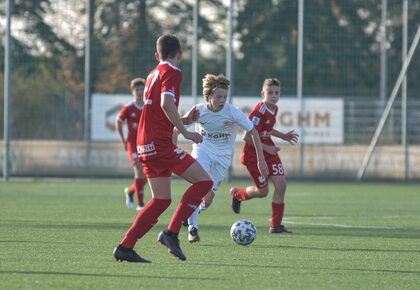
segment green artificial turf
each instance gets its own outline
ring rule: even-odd
[[[225,183],[219,190],[211,208],[200,215],[200,243],[188,244],[185,227],[180,232],[181,246],[188,260],[183,262],[168,254],[166,248],[156,242],[157,234],[165,228],[186,186],[185,182],[175,181],[173,185],[173,201],[170,207],[161,217],[159,222],[134,248],[143,257],[152,260],[151,264],[120,263],[113,260],[112,251],[122,238],[138,213],[125,207],[123,189],[129,181],[120,180],[114,181],[106,180],[78,181],[0,182],[0,289],[212,289],[419,289],[420,281],[420,186],[411,184],[371,183],[367,184],[333,183],[309,183],[289,182],[287,194],[284,224],[293,231],[293,235],[268,234],[272,189],[268,198],[243,201],[240,215],[234,215],[230,208],[229,186],[246,186],[245,182]],[[229,232],[232,222],[242,218],[253,220],[257,228],[257,237],[252,245],[238,246],[230,239]],[[146,188],[146,202],[150,197],[150,190]]]

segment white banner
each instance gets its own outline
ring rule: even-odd
[[[306,144],[343,144],[344,110],[344,103],[342,99],[324,99],[316,98],[304,99],[302,104],[299,100],[292,98],[280,98],[278,103],[279,111],[277,115],[276,129],[282,132],[294,130],[301,136],[299,142],[304,142]],[[91,126],[92,140],[101,141],[120,140],[115,130],[115,120],[122,106],[133,99],[132,95],[122,94],[93,94],[92,99],[92,121]],[[233,104],[241,108],[247,115],[255,105],[262,100],[260,97],[233,97]],[[179,107],[180,114],[184,113],[194,105],[194,98],[189,96],[182,96]],[[239,133],[238,140],[241,140],[243,134]],[[202,102],[202,97],[198,99]]]

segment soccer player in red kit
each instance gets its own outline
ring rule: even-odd
[[[276,119],[276,115],[278,111],[277,103],[280,97],[280,81],[274,78],[271,78],[264,81],[261,93],[263,101],[257,104],[251,112],[249,116],[260,136],[264,152],[264,156],[269,169],[269,178],[272,182],[274,186],[274,192],[272,202],[272,217],[269,232],[283,234],[292,233],[282,225],[283,214],[285,205],[284,200],[287,185],[283,166],[280,158],[277,153],[280,149],[276,147],[271,137],[272,136],[280,138],[292,144],[297,143],[299,135],[293,130],[286,133],[273,129]],[[244,137],[245,143],[242,154],[241,163],[245,165],[255,185],[240,189],[236,188],[231,188],[232,201],[231,205],[233,212],[239,214],[241,202],[249,199],[266,197],[269,191],[268,180],[260,174],[257,165],[257,159],[255,150],[252,145],[251,138],[247,132]]]
[[[198,112],[192,109],[186,117],[181,118],[177,109],[179,102],[182,73],[178,67],[182,56],[181,48],[179,40],[175,35],[166,34],[159,37],[156,44],[156,51],[155,55],[159,63],[147,77],[144,96],[144,108],[140,119],[137,138],[137,150],[152,193],[152,198],[141,211],[121,242],[114,250],[114,257],[117,261],[140,262],[150,262],[137,254],[133,249],[139,239],[147,233],[158,221],[159,216],[168,208],[171,202],[171,176],[173,172],[192,184],[186,191],[173,215],[166,231],[159,232],[158,242],[167,247],[169,253],[183,260],[187,260],[179,245],[178,235],[183,221],[188,219],[212,186],[211,179],[203,168],[193,157],[173,143],[173,131],[174,127],[187,139],[197,143],[202,142],[202,136],[198,133],[187,131],[184,125],[192,122],[197,116]]]
[[[115,126],[119,135],[125,151],[126,151],[134,171],[134,181],[130,187],[125,188],[126,200],[126,205],[129,209],[134,208],[134,204],[133,195],[136,194],[138,204],[135,210],[141,210],[144,206],[143,198],[144,192],[145,177],[142,168],[138,155],[136,145],[138,124],[143,108],[143,96],[145,84],[145,80],[142,78],[136,78],[131,81],[130,87],[134,100],[123,106],[120,111],[117,117]],[[124,121],[127,126],[127,137],[125,138],[123,129]]]

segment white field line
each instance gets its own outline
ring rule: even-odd
[[[294,216],[285,217],[285,219],[296,220],[296,219],[305,220],[309,219],[312,220],[321,220],[342,219],[354,219],[361,220],[392,219],[402,219],[400,218],[409,219],[418,219],[419,217],[420,216],[404,215],[389,215],[387,216],[336,216],[321,216],[301,217],[292,217]]]
[[[357,225],[339,224],[335,224],[317,223],[297,222],[288,220],[287,223],[290,224],[310,225],[317,226],[333,227],[342,228],[366,229],[375,229],[394,230],[407,230],[408,228],[407,228],[382,226],[367,226]],[[420,228],[409,228],[410,230],[420,230]]]

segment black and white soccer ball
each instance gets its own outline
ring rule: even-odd
[[[231,237],[234,242],[240,245],[249,245],[255,240],[257,231],[255,226],[250,220],[244,219],[243,219],[236,221],[232,226],[230,232]]]

